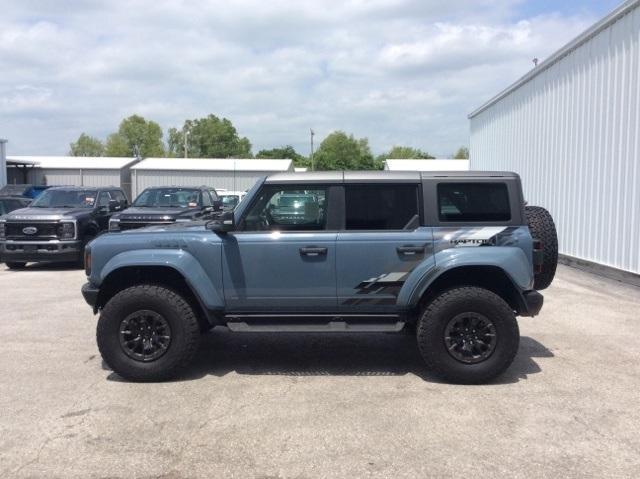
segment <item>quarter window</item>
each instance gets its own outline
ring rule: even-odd
[[[437,188],[438,196],[439,220],[444,221],[484,222],[497,221],[509,221],[511,217],[507,185],[503,183],[440,183]]]
[[[243,230],[250,231],[270,230],[275,231],[295,231],[324,230],[326,225],[326,189],[315,187],[307,189],[296,185],[295,189],[276,187],[267,187],[259,194],[257,199],[246,215]]]
[[[391,230],[414,229],[419,225],[418,190],[416,185],[398,184],[361,185],[345,185],[345,226],[347,230]]]

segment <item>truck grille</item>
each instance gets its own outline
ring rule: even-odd
[[[121,220],[119,224],[120,231],[127,230],[136,229],[148,226],[162,225],[167,224],[171,224],[175,221],[151,221],[143,222],[125,221]]]
[[[31,240],[58,239],[58,227],[61,223],[49,222],[51,223],[37,222],[7,222],[5,225],[5,234],[7,239]],[[31,234],[25,233],[25,231],[35,231]]]

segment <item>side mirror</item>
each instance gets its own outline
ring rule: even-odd
[[[210,221],[207,224],[207,228],[215,233],[224,234],[231,231],[235,230],[235,224],[233,212],[224,212],[220,217]]]
[[[120,209],[120,202],[116,200],[111,200],[109,201],[108,210],[110,212],[119,211]]]

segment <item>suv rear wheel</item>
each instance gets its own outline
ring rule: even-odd
[[[105,305],[100,316],[97,327],[97,341],[100,352],[105,362],[118,374],[124,378],[135,381],[160,381],[174,378],[187,367],[197,352],[200,335],[199,324],[191,306],[179,295],[171,290],[160,286],[143,284],[131,287],[119,292]]]
[[[501,298],[491,291],[476,287],[461,287],[446,291],[437,297],[424,309],[418,322],[417,335],[418,345],[423,358],[429,368],[437,375],[450,382],[466,384],[484,383],[503,373],[513,361],[518,350],[519,342],[519,328],[511,307]]]

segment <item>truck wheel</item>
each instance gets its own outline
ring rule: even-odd
[[[9,269],[14,270],[24,269],[26,266],[26,262],[15,262],[11,261],[5,263]]]
[[[539,290],[546,289],[552,282],[554,278],[557,266],[558,258],[558,241],[556,228],[552,216],[546,209],[536,206],[525,206],[525,212],[530,231],[533,238],[540,240],[543,244],[543,258],[542,271],[534,275],[534,289]]]
[[[417,339],[421,354],[428,367],[439,376],[450,382],[464,384],[473,384],[484,383],[503,373],[513,361],[519,346],[519,328],[511,307],[502,299],[491,291],[476,287],[461,287],[446,291],[434,299],[423,311],[418,322]]]
[[[169,289],[159,286],[144,284],[128,288],[115,295],[103,308],[97,326],[97,344],[103,359],[115,372],[124,378],[135,381],[160,381],[174,378],[191,362],[197,351],[200,337],[200,330],[198,321],[191,307],[180,295]]]

